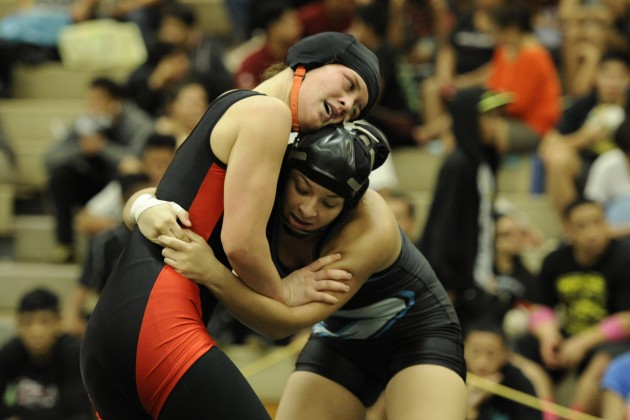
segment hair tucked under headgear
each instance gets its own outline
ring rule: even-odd
[[[294,71],[301,65],[305,67],[306,71],[328,64],[341,64],[350,68],[357,72],[366,83],[368,90],[368,103],[361,113],[360,118],[365,117],[373,106],[379,96],[380,76],[378,60],[374,53],[362,44],[354,37],[347,34],[335,32],[324,32],[304,38],[289,49],[287,57],[287,63]]]

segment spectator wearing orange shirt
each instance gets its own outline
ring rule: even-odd
[[[506,116],[496,129],[497,146],[500,153],[524,153],[536,150],[542,137],[558,120],[561,114],[561,87],[556,69],[550,54],[540,42],[536,40],[532,29],[530,11],[525,7],[501,5],[488,10],[490,25],[498,43],[491,62],[487,86],[494,91],[512,92],[514,102],[506,107]]]

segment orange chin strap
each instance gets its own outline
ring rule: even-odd
[[[299,132],[298,105],[298,96],[301,85],[306,72],[305,66],[299,65],[295,71],[294,76],[293,83],[290,94],[290,108],[292,115],[292,132]]]

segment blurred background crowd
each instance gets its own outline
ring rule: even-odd
[[[251,89],[262,81],[268,67],[283,60],[289,47],[303,37],[325,31],[351,32],[378,56],[383,90],[368,120],[385,132],[394,151],[386,164],[372,175],[371,186],[386,198],[403,229],[428,259],[452,299],[466,333],[466,357],[470,372],[535,395],[543,402],[560,402],[577,411],[617,420],[630,418],[630,138],[630,4],[629,0],[0,0],[0,283],[1,297],[0,418],[90,418],[89,405],[79,403],[82,393],[76,355],[86,320],[129,233],[122,223],[122,206],[134,191],[157,184],[178,148],[216,97],[232,88]],[[508,400],[471,388],[469,418],[535,418]],[[279,346],[242,326],[226,312],[215,316],[209,328],[224,344]],[[540,417],[560,418],[544,410]]]

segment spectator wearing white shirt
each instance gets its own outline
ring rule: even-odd
[[[75,229],[80,233],[91,236],[115,226],[122,221],[122,212],[125,201],[123,197],[123,190],[120,181],[116,179],[105,186],[100,192],[90,199],[77,215],[75,219]],[[176,141],[173,136],[154,133],[147,140],[141,154],[141,171],[149,177],[149,186],[156,186],[173,159],[176,149]]]
[[[600,203],[604,206],[607,220],[611,226],[612,234],[617,237],[630,237],[630,118],[626,118],[615,133],[614,140],[616,148],[605,153],[598,157],[593,164],[586,182],[585,193],[587,197]]]

